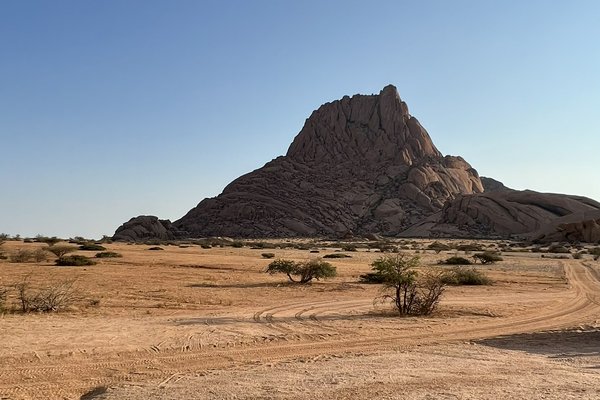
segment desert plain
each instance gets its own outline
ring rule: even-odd
[[[335,243],[311,241],[304,246],[268,249],[229,246],[206,248],[196,245],[161,245],[162,251],[149,251],[150,245],[117,243],[103,244],[108,250],[120,253],[122,258],[97,259],[97,265],[80,267],[55,267],[53,258],[38,263],[16,263],[0,259],[0,285],[11,288],[25,281],[33,288],[71,282],[75,298],[64,311],[46,313],[6,312],[0,315],[0,399],[461,399],[600,399],[600,262],[587,255],[576,259],[506,247],[502,251],[503,261],[488,265],[474,265],[495,282],[491,286],[448,286],[435,313],[424,317],[400,317],[389,305],[376,300],[383,294],[381,285],[361,283],[359,277],[371,270],[370,264],[383,253],[361,245],[346,258],[328,259],[339,271],[335,278],[302,285],[288,283],[285,275],[268,275],[264,270],[271,260],[261,255],[271,251],[275,257],[300,261],[341,251]],[[432,240],[413,240],[403,252],[420,257],[422,268],[440,268],[437,262],[455,254],[470,257],[463,252],[426,250]],[[5,242],[1,248],[7,252],[45,247],[44,243]],[[478,241],[491,248],[499,244],[493,241]],[[94,252],[78,251],[92,257]],[[13,290],[8,301],[15,301]]]

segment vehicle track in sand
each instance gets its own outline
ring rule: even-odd
[[[544,305],[513,316],[480,320],[469,327],[462,324],[449,324],[426,332],[394,331],[379,332],[365,336],[356,331],[334,336],[304,336],[297,342],[282,341],[263,343],[253,343],[235,347],[211,346],[184,352],[179,349],[167,349],[157,352],[140,351],[106,355],[102,357],[91,355],[80,355],[71,358],[63,357],[37,359],[22,365],[7,364],[0,365],[0,398],[17,399],[75,397],[94,387],[129,382],[161,381],[176,374],[227,368],[260,362],[265,363],[288,359],[313,357],[324,354],[361,353],[409,348],[415,345],[485,338],[487,337],[570,327],[592,321],[600,316],[600,283],[598,273],[590,266],[584,263],[563,265],[569,286]],[[256,323],[267,324],[276,331],[286,334],[293,332],[294,322],[303,325],[308,324],[318,329],[336,329],[323,323],[328,317],[335,318],[352,316],[357,319],[356,312],[369,310],[366,299],[341,301],[297,302],[265,309],[255,313],[250,320]]]

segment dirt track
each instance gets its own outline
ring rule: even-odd
[[[335,282],[300,290],[286,285],[261,283],[262,275],[250,275],[261,270],[235,258],[231,267],[222,264],[193,270],[236,271],[246,278],[247,283],[225,285],[218,279],[197,286],[211,290],[228,290],[233,299],[231,306],[212,305],[195,309],[171,309],[167,306],[156,309],[157,315],[127,312],[112,304],[96,312],[82,311],[75,315],[5,316],[0,322],[4,327],[1,339],[7,346],[0,353],[0,398],[77,398],[94,388],[110,386],[115,388],[99,396],[106,398],[190,398],[186,390],[195,385],[205,387],[209,376],[222,376],[213,393],[207,392],[197,398],[257,397],[273,398],[299,398],[306,394],[302,386],[289,393],[275,388],[271,397],[262,390],[237,392],[226,383],[228,371],[236,371],[243,375],[254,371],[257,380],[264,379],[264,367],[287,368],[281,375],[282,380],[304,368],[307,362],[334,361],[339,375],[348,374],[348,365],[365,363],[364,370],[356,369],[358,375],[377,370],[376,360],[386,366],[385,360],[407,352],[420,359],[429,357],[432,363],[451,364],[446,358],[456,361],[457,352],[465,342],[501,336],[559,329],[594,324],[600,315],[600,283],[597,272],[590,263],[573,260],[543,261],[560,272],[535,273],[537,260],[510,260],[511,267],[496,273],[508,282],[489,288],[453,288],[448,291],[439,314],[429,318],[398,318],[386,310],[373,305],[374,289],[352,283],[348,276],[356,274],[356,268],[363,268],[361,260],[347,266],[348,275]],[[359,398],[372,392],[358,376],[355,381],[327,395],[338,398]],[[472,354],[472,361],[486,352],[470,347],[459,352]],[[257,299],[240,299],[240,293],[252,296],[256,289]],[[380,398],[397,398],[383,390]],[[594,374],[592,385],[598,385],[600,376]],[[469,367],[462,365],[463,372],[468,373]],[[517,268],[522,262],[524,273]],[[561,268],[568,283],[560,275]],[[166,267],[159,261],[159,268]]]

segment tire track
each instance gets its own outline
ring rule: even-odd
[[[343,335],[330,340],[253,344],[232,348],[213,347],[202,349],[195,349],[185,352],[166,350],[157,353],[133,352],[113,355],[107,360],[96,359],[94,355],[71,364],[63,359],[44,359],[27,366],[7,365],[0,366],[0,397],[25,398],[71,397],[82,394],[88,388],[101,385],[113,385],[132,380],[138,381],[163,380],[175,374],[233,367],[258,362],[266,362],[328,354],[377,351],[407,348],[420,344],[476,339],[501,335],[570,327],[597,318],[600,311],[600,286],[597,273],[587,265],[581,263],[573,265],[562,265],[570,287],[564,292],[557,294],[557,299],[547,307],[530,310],[523,314],[511,317],[482,322],[473,327],[455,326],[444,326],[432,332],[418,332],[402,331],[366,337],[358,335]],[[254,314],[253,321],[270,324],[277,329],[279,315],[288,315],[293,319],[301,322],[320,323],[319,316],[351,309],[352,305],[360,307],[361,300],[336,302],[295,303],[263,310]]]

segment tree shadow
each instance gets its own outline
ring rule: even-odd
[[[272,288],[283,287],[298,286],[298,284],[294,284],[289,282],[270,282],[248,283],[215,283],[204,282],[200,283],[193,283],[186,286],[196,288],[238,288],[242,289],[249,288]]]
[[[502,336],[476,341],[480,344],[505,350],[513,350],[546,356],[553,359],[568,359],[588,357],[599,357],[600,362],[600,329],[575,329],[567,330],[518,334]],[[600,365],[594,365],[587,368],[600,368]]]

